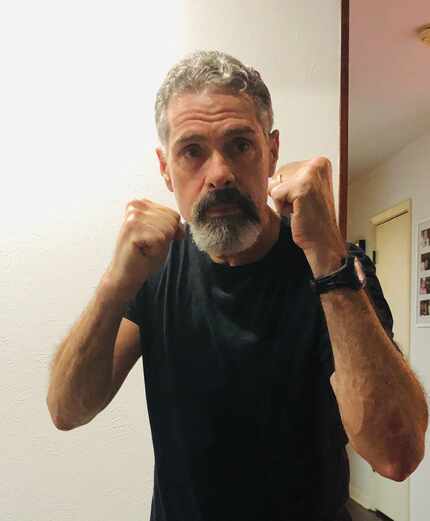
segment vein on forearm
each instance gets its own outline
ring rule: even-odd
[[[335,372],[331,381],[338,403],[344,425],[351,442],[364,448],[370,443],[376,449],[375,444],[389,445],[390,440],[399,444],[413,437],[414,426],[427,426],[427,409],[420,386],[409,367],[384,330],[365,292],[342,289],[322,295],[321,300],[325,314],[333,350]]]

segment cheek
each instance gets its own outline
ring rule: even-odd
[[[267,200],[268,194],[268,177],[260,172],[256,173],[252,183],[248,185],[248,192],[251,197],[256,204],[260,207],[265,206]]]
[[[175,195],[176,199],[180,212],[184,219],[190,220],[191,216],[192,209],[194,204],[201,198],[202,194],[203,183],[199,180],[190,180],[176,179],[175,186]]]
[[[260,190],[256,196],[256,203],[259,208],[263,211],[266,207],[268,203],[268,198],[267,187],[266,183],[263,183]]]

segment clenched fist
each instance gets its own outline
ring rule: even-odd
[[[315,276],[319,277],[332,272],[340,267],[342,258],[346,255],[346,246],[337,225],[333,195],[332,180],[332,171],[330,161],[323,157],[318,157],[308,161],[300,161],[283,165],[269,182],[269,195],[273,200],[279,215],[290,215],[293,240],[304,252]]]
[[[180,220],[180,215],[175,211],[146,199],[132,201],[127,204],[124,221],[120,230],[112,260],[108,270],[108,275],[110,283],[115,289],[120,298],[127,302],[134,297],[146,279],[152,274],[160,269],[167,256],[169,246],[172,240],[184,238],[184,228]]]

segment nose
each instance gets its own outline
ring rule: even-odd
[[[213,190],[233,185],[235,184],[235,176],[230,162],[219,152],[214,152],[207,165],[206,183],[208,190]]]

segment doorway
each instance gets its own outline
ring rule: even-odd
[[[371,222],[374,227],[375,247],[375,263],[377,275],[382,287],[384,295],[390,307],[394,321],[394,339],[406,358],[409,359],[410,343],[410,313],[411,243],[411,222],[410,201],[408,200],[374,217]],[[379,511],[395,521],[409,521],[409,480],[399,483],[385,478],[373,472],[374,510]]]

